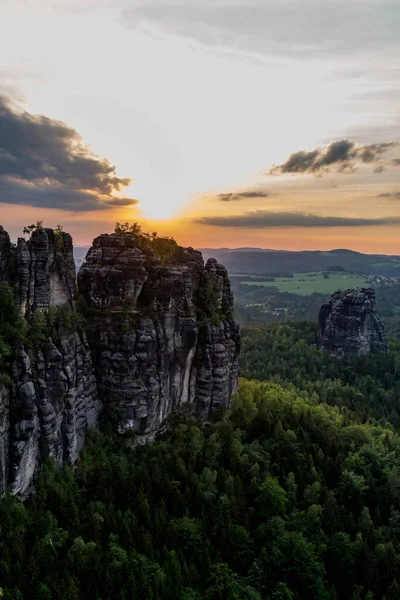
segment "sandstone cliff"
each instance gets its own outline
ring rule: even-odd
[[[41,229],[34,233],[28,243],[22,237],[13,248],[7,234],[0,229],[0,280],[7,281],[14,289],[19,313],[30,326],[23,341],[13,343],[9,385],[0,388],[0,490],[4,490],[5,482],[10,483],[14,492],[25,493],[29,487],[33,477],[43,459],[52,455],[60,466],[65,461],[74,462],[83,446],[87,428],[96,424],[100,406],[90,351],[84,331],[79,332],[75,322],[75,270],[72,253],[72,239],[68,234],[60,232],[55,235],[52,229]]]
[[[318,333],[319,345],[324,349],[332,350],[338,354],[365,354],[375,350],[387,352],[387,347],[384,330],[384,326],[376,311],[375,294],[373,288],[362,288],[335,292],[327,302],[320,309],[318,324]]]
[[[233,316],[233,300],[226,270],[212,258],[205,266],[200,252],[181,248],[167,261],[159,260],[151,248],[145,247],[132,235],[103,235],[96,238],[78,275],[79,307],[77,311],[76,277],[72,251],[72,240],[69,234],[41,228],[34,232],[28,242],[20,238],[14,248],[7,234],[0,226],[0,279],[13,289],[18,310],[25,327],[22,335],[13,341],[10,361],[2,363],[0,348],[0,492],[10,483],[13,492],[26,493],[42,461],[52,455],[59,464],[75,461],[83,445],[88,427],[96,426],[103,407],[118,408],[120,431],[132,430],[143,439],[151,438],[171,411],[187,403],[204,419],[220,407],[228,407],[232,392],[237,388],[239,341],[239,331]]]
[[[232,316],[233,301],[226,269],[211,258],[204,267],[201,253],[190,248],[184,249],[166,265],[150,250],[138,248],[135,238],[128,235],[103,235],[95,239],[78,274],[78,289],[88,309],[87,330],[101,400],[118,408],[121,412],[120,429],[131,429],[143,436],[153,435],[170,412],[186,403],[192,404],[196,413],[205,418],[216,408],[228,406],[232,392],[237,389],[239,338],[238,327]]]

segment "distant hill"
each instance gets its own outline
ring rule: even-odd
[[[400,255],[390,255],[366,254],[346,249],[336,249],[329,251],[295,251],[252,248],[239,248],[235,249],[223,248],[214,249],[210,248],[199,248],[205,260],[213,256],[226,267],[230,273],[279,275],[283,273],[303,273],[315,271],[325,271],[336,266],[343,266],[347,272],[393,276],[400,276]],[[82,263],[90,246],[74,246],[74,256],[77,269]]]
[[[278,275],[282,273],[292,273],[318,271],[324,271],[337,266],[343,266],[347,272],[393,276],[400,276],[400,256],[392,255],[365,254],[347,249],[337,249],[330,251],[300,251],[249,249],[212,249],[207,248],[201,249],[205,260],[213,256],[226,267],[230,273]]]
[[[73,254],[76,267],[78,270],[85,258],[90,247],[89,245],[87,246],[74,246],[73,250]]]

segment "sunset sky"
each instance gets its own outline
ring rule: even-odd
[[[281,249],[320,249],[349,248],[366,252],[400,254],[400,0],[155,0],[0,0],[0,223],[15,237],[21,234],[23,226],[40,219],[47,227],[61,223],[78,244],[90,243],[95,235],[112,230],[116,221],[139,221],[146,229],[173,236],[182,244],[198,247],[230,247],[251,246]]]

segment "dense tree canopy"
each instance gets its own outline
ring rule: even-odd
[[[188,413],[176,414],[154,444],[132,448],[132,440],[115,436],[109,421],[100,432],[94,430],[77,465],[58,472],[50,459],[41,471],[33,497],[23,504],[7,493],[0,502],[0,585],[5,599],[94,600],[128,599],[181,600],[394,600],[400,597],[400,492],[399,381],[400,349],[392,342],[390,354],[338,361],[315,348],[315,324],[304,322],[264,326],[243,332],[242,374],[249,379],[242,379],[229,411],[218,422],[200,423]]]
[[[281,291],[276,287],[271,286],[254,285],[254,279],[249,276],[233,276],[231,281],[235,299],[235,309],[238,320],[244,325],[257,324],[268,322],[281,322],[288,319],[296,320],[303,319],[316,319],[321,306],[327,299],[327,294],[318,292],[302,295],[285,291]],[[377,313],[382,317],[389,337],[400,339],[400,283],[390,282],[376,286],[365,282],[366,286],[373,285],[376,296]],[[258,282],[272,279],[265,277],[257,277]]]

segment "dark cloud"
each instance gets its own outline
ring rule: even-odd
[[[269,195],[269,193],[258,190],[259,191],[252,191],[242,192],[238,194],[240,197],[247,198],[253,198],[268,197]]]
[[[398,142],[391,141],[391,142],[378,143],[366,145],[358,149],[359,156],[363,162],[372,162],[377,159],[380,155],[386,152],[397,145],[398,145]]]
[[[390,193],[383,193],[378,195],[378,198],[389,198],[400,199],[400,191],[396,192]]]
[[[82,211],[101,209],[138,203],[136,199],[116,198],[113,194],[127,186],[132,180],[118,177],[114,167],[108,160],[92,154],[88,147],[83,144],[80,136],[75,130],[64,123],[41,116],[33,116],[26,112],[20,113],[16,112],[7,98],[0,96],[0,202],[56,208],[66,210]]]
[[[378,144],[358,145],[348,139],[344,139],[330,143],[326,148],[317,148],[311,151],[298,151],[289,156],[285,163],[279,165],[275,165],[266,173],[271,174],[298,173],[322,173],[331,170],[334,166],[340,172],[351,172],[355,170],[357,162],[371,164],[378,163],[374,172],[380,172],[385,169],[385,164],[380,157],[389,150],[397,145],[399,142],[387,142]]]
[[[325,151],[325,152],[320,153],[318,158],[312,166],[313,170],[318,170],[326,166],[329,166],[336,163],[343,163],[345,164],[354,157],[354,143],[347,139],[346,139],[330,143]]]
[[[140,203],[139,202],[139,200],[131,198],[119,197],[113,197],[112,199],[104,201],[106,202],[104,203],[110,206],[110,207],[114,207],[129,206]]]
[[[318,150],[308,152],[304,151],[300,151],[293,153],[283,165],[278,166],[274,166],[270,171],[271,174],[278,173],[301,173],[306,172],[312,169],[318,156],[319,152]]]
[[[287,227],[353,227],[362,226],[385,225],[400,223],[400,216],[384,218],[350,218],[346,217],[322,216],[297,212],[276,212],[260,210],[245,213],[241,215],[233,215],[225,217],[205,217],[197,219],[195,222],[200,224],[207,225],[225,227],[248,228]]]
[[[250,198],[265,198],[269,196],[269,193],[257,190],[255,191],[249,190],[251,191],[247,191],[238,193],[230,192],[232,193],[224,193],[218,194],[218,200],[226,202],[232,201]]]

